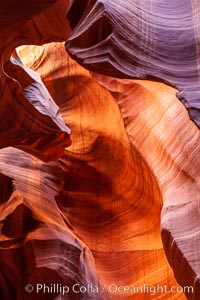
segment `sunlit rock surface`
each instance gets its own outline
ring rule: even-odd
[[[2,299],[49,299],[118,300],[183,299],[199,300],[199,196],[200,168],[199,161],[200,141],[199,130],[195,124],[199,125],[198,78],[198,5],[193,0],[190,5],[184,1],[179,2],[137,1],[31,1],[25,6],[23,1],[19,1],[17,8],[14,0],[0,5],[0,14],[5,17],[0,20],[1,35],[1,77],[0,178],[0,228],[1,232],[0,247],[0,290]],[[68,286],[70,291],[64,294],[58,289],[48,293],[36,290],[37,283],[49,285]],[[75,293],[72,288],[76,284],[93,287],[84,292]],[[13,49],[24,44],[35,44],[44,46],[25,46]],[[162,81],[177,88],[170,87],[157,81]],[[81,66],[70,58],[65,49]],[[140,287],[135,293],[133,287]],[[188,111],[184,107],[178,98],[182,101]]]
[[[158,83],[143,81],[117,80],[96,74],[93,76],[110,91],[119,105],[129,139],[131,145],[138,148],[147,161],[149,166],[153,171],[159,183],[163,199],[163,205],[161,217],[161,230],[163,243],[166,254],[175,274],[175,276],[181,286],[195,286],[195,292],[187,294],[189,299],[198,299],[200,295],[198,278],[199,274],[198,258],[199,256],[199,220],[198,216],[199,186],[200,175],[198,158],[200,149],[200,138],[199,131],[189,119],[186,112],[175,96],[175,90],[162,84]]]
[[[24,44],[42,44],[51,40],[58,41],[62,41],[68,37],[70,31],[67,20],[64,15],[66,10],[67,5],[67,1],[45,1],[45,4],[38,1],[32,1],[25,5],[25,1],[20,0],[16,5],[16,1],[3,1],[0,6],[0,14],[1,18],[0,25],[1,30],[0,37],[0,70],[1,74],[0,89],[0,112],[1,116],[0,139],[0,148],[12,146],[22,149],[46,161],[52,160],[61,156],[64,152],[64,148],[71,144],[69,136],[70,131],[61,118],[59,110],[51,96],[42,82],[39,75],[30,70],[21,63],[14,50],[18,46]],[[49,24],[49,18],[56,21]]]
[[[188,110],[191,119],[200,127],[199,109],[200,109],[199,99],[200,95],[199,86],[200,81],[199,76],[200,63],[199,59],[200,49],[200,28],[199,24],[200,12],[198,1],[194,0],[169,1],[145,0],[138,1],[134,0],[121,1],[109,0],[96,0],[82,1],[80,6],[80,1],[72,0],[67,15],[73,30],[72,34],[66,43],[66,47],[73,58],[74,58],[81,64],[91,70],[108,75],[124,78],[134,78],[156,80],[161,80],[176,88],[180,91],[176,94]]]
[[[96,275],[92,254],[85,244],[74,234],[65,217],[56,204],[55,198],[61,188],[63,173],[59,164],[55,162],[46,164],[35,158],[19,150],[12,148],[7,148],[0,151],[1,160],[0,167],[2,173],[0,182],[1,186],[7,186],[6,192],[1,197],[1,239],[0,244],[1,264],[1,296],[3,295],[5,299],[40,299],[45,297],[45,292],[37,293],[36,289],[32,293],[28,294],[26,290],[26,284],[32,284],[35,289],[37,283],[49,285],[54,284],[72,286],[78,283],[83,285],[88,283],[98,286],[98,279]],[[60,294],[58,288],[48,295],[46,299],[54,299]],[[67,299],[78,299],[72,291],[68,293]],[[91,299],[87,292],[82,299]],[[98,295],[93,299],[100,299]]]

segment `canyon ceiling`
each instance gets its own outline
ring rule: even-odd
[[[0,240],[0,299],[5,300],[39,299],[72,300],[148,300],[152,299],[175,300],[200,300],[200,294],[200,133],[200,4],[198,0],[76,0],[2,0],[0,4],[0,66],[1,70],[0,87]],[[62,287],[69,287],[64,294]],[[136,293],[134,287],[141,287]]]

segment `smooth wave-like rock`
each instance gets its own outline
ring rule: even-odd
[[[102,73],[113,77],[158,80],[162,81],[174,87],[178,90],[177,96],[185,106],[189,113],[191,119],[200,127],[200,107],[199,100],[200,96],[199,87],[200,82],[199,75],[199,53],[200,49],[199,44],[200,40],[199,27],[200,10],[196,0],[188,1],[189,0],[176,1],[162,1],[150,0],[135,1],[95,0],[83,1],[81,6],[79,0],[73,0],[70,4],[67,16],[73,30],[72,34],[66,43],[66,48],[72,57],[76,60],[83,66],[95,72]]]
[[[0,82],[1,86],[1,118],[0,141],[0,148],[3,148],[11,146],[24,150],[46,161],[58,158],[64,154],[64,148],[70,145],[71,141],[69,137],[70,130],[64,123],[59,112],[59,109],[53,100],[38,74],[24,66],[16,53],[13,53],[9,61],[2,66],[3,71]]]
[[[199,299],[200,295],[199,274],[199,225],[200,227],[199,218],[198,204],[200,189],[199,181],[200,177],[200,167],[198,158],[200,150],[200,136],[199,131],[189,119],[184,109],[175,97],[176,90],[160,83],[144,81],[118,80],[97,74],[92,75],[110,91],[118,103],[124,122],[125,126],[131,145],[138,148],[157,178],[161,191],[163,199],[163,203],[161,219],[161,231],[164,249],[171,266],[172,266],[175,276],[181,286],[191,286],[195,289],[185,294],[189,299]]]
[[[0,14],[1,18],[0,25],[1,30],[0,37],[0,68],[1,72],[0,79],[0,115],[1,119],[0,136],[0,148],[4,148],[10,146],[22,149],[36,156],[45,161],[56,159],[64,154],[64,148],[70,145],[71,141],[69,136],[70,130],[64,123],[59,112],[59,108],[55,103],[39,76],[31,70],[24,66],[14,51],[15,47],[25,44],[42,44],[51,40],[60,41],[64,40],[69,36],[70,30],[68,23],[65,17],[65,13],[68,1],[47,1],[43,2],[37,1],[32,1],[25,5],[25,2],[21,0],[16,5],[16,1],[2,1],[0,8]],[[49,24],[49,18],[55,21]]]
[[[76,235],[68,225],[68,220],[60,210],[56,203],[56,198],[62,185],[63,172],[58,162],[44,163],[30,155],[11,147],[0,150],[1,192],[0,202],[1,204],[1,214],[0,218],[1,228],[0,253],[0,267],[1,279],[0,283],[1,299],[13,300],[30,299],[55,299],[58,295],[63,296],[59,289],[55,290],[51,293],[41,291],[37,292],[36,288],[37,284],[46,284],[48,287],[54,284],[71,287],[75,284],[85,285],[92,284],[98,287],[98,278],[96,274],[93,258],[89,249]],[[63,299],[80,299],[79,295],[75,294],[70,290]],[[92,298],[89,293],[84,293],[81,298],[87,300],[92,299],[100,299],[98,294],[94,294]],[[27,283],[35,288],[32,293],[27,293],[26,288]]]
[[[8,300],[35,299],[134,300],[182,300],[186,297],[190,300],[200,300],[199,278],[199,184],[200,172],[199,157],[200,138],[198,128],[190,121],[186,110],[176,98],[176,94],[188,110],[191,119],[199,126],[199,7],[197,1],[152,1],[74,0],[42,1],[34,0],[29,2],[9,0],[0,4],[0,49],[1,87],[0,110],[1,123],[0,132],[0,167],[0,274],[0,297]],[[59,291],[36,293],[37,283],[65,285],[71,288],[76,283],[83,285],[94,284],[99,292],[75,293],[71,291],[64,295]],[[115,290],[114,286],[127,287],[126,291]],[[66,48],[69,53],[83,68],[67,56]],[[25,46],[18,48],[16,53],[14,49],[22,44],[43,46]],[[147,79],[152,81],[131,80],[132,78]],[[134,287],[143,287],[138,291],[134,293]],[[53,41],[65,43],[45,44]],[[176,88],[165,86],[161,81]],[[33,284],[33,291],[28,290]],[[71,129],[71,141],[69,135]]]
[[[64,172],[64,185],[57,198],[57,203],[70,224],[92,251],[95,261],[98,275],[101,285],[114,283],[120,285],[134,286],[147,284],[156,285],[178,286],[164,254],[160,233],[160,212],[162,204],[161,193],[167,206],[166,194],[162,187],[168,188],[168,179],[166,167],[170,168],[177,163],[171,160],[168,167],[168,157],[166,153],[171,151],[171,143],[166,143],[172,133],[172,129],[167,132],[166,122],[172,122],[177,114],[181,115],[186,125],[195,132],[199,132],[195,126],[190,122],[186,112],[175,96],[176,91],[162,84],[150,82],[132,81],[120,81],[89,72],[79,66],[66,55],[62,44],[50,44],[43,47],[21,47],[18,51],[24,63],[28,65],[32,64],[29,55],[30,49],[35,59],[34,70],[39,73],[59,106],[64,119],[71,129],[72,144],[61,161]],[[108,293],[109,299],[152,299],[150,293],[129,294],[115,293]],[[160,288],[160,293],[154,294],[154,299],[185,299],[183,293],[162,293]],[[161,188],[160,192],[153,173],[155,174]],[[51,59],[57,61],[56,66],[52,65]],[[163,140],[165,133],[167,137],[162,149]],[[176,189],[175,183],[170,189]],[[123,119],[127,133],[124,131]],[[100,86],[96,81],[100,82],[104,87]],[[171,137],[176,140],[176,135]],[[184,281],[180,280],[179,285]],[[177,137],[179,136],[177,127]],[[192,285],[192,281],[187,282]]]

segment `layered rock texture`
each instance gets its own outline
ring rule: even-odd
[[[199,118],[199,20],[200,16],[198,1],[130,1],[98,0],[18,1],[11,0],[0,3],[1,74],[0,127],[0,255],[0,289],[1,299],[12,299],[122,300],[179,299],[200,300],[199,227],[200,174],[199,153],[200,149]]]

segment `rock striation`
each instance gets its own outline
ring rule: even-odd
[[[190,118],[200,127],[199,112],[200,107],[199,102],[200,93],[199,95],[199,53],[200,49],[199,45],[200,33],[199,25],[200,11],[196,0],[189,1],[185,0],[177,1],[158,1],[154,0],[130,1],[100,0],[81,1],[84,3],[80,6],[79,1],[73,0],[69,7],[67,16],[73,29],[72,34],[66,43],[66,47],[72,57],[85,67],[93,71],[114,77],[155,80],[164,82],[178,90],[177,96],[182,102],[188,110]]]
[[[0,148],[12,146],[22,149],[46,161],[52,160],[61,156],[64,152],[64,148],[71,144],[69,136],[70,131],[61,119],[58,108],[38,75],[31,70],[24,66],[15,52],[15,48],[23,44],[42,44],[51,40],[60,41],[68,37],[70,30],[60,28],[64,27],[68,28],[64,15],[66,8],[66,2],[45,1],[43,4],[38,1],[33,1],[24,7],[25,1],[20,0],[17,6],[15,1],[3,1],[0,7],[0,13],[2,17],[0,24],[1,31],[0,38],[1,42],[0,51],[0,68],[1,72],[0,91],[0,110],[1,117],[0,140]],[[53,24],[49,25],[48,17],[56,20]],[[58,15],[63,12],[63,17],[58,18]],[[9,9],[13,5],[13,10]]]
[[[197,1],[153,1],[73,0],[43,1],[33,0],[25,4],[25,0],[7,0],[0,3],[0,69],[0,150],[0,293],[3,300],[51,299],[60,300],[159,300],[200,300],[199,275],[199,190],[200,176],[199,153],[200,149],[199,120],[199,7]]]

